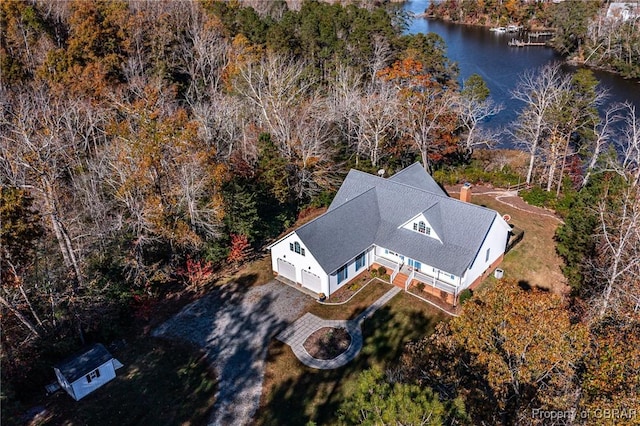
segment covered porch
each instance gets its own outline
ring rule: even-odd
[[[380,266],[384,266],[389,274],[391,283],[420,298],[428,297],[437,300],[439,305],[442,303],[455,307],[458,292],[458,287],[449,283],[440,280],[436,277],[417,270],[407,264],[396,262],[382,256],[374,255],[372,267],[376,268]],[[430,303],[434,300],[428,300]]]

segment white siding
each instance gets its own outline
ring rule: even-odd
[[[376,246],[376,255],[394,261],[392,262],[401,263],[406,262],[407,259],[400,254],[397,254],[393,252],[391,252],[386,249],[382,247]],[[387,271],[390,273],[393,271]]]
[[[490,265],[498,259],[504,252],[507,243],[510,227],[502,218],[498,213],[496,217],[470,269],[467,270],[462,283],[461,290],[469,286],[488,269]],[[486,259],[487,250],[489,250],[489,258]]]
[[[321,282],[320,284],[321,292],[326,295],[330,294],[329,290],[328,275],[322,268],[314,257],[295,232],[293,232],[271,246],[271,252],[272,270],[277,273],[278,269],[277,259],[280,258],[295,265],[296,271],[296,283],[302,284],[302,269],[320,277]],[[305,255],[300,254],[290,250],[290,244],[296,242],[300,243],[301,248],[305,250]],[[312,291],[316,292],[318,290],[313,287]]]
[[[75,398],[73,399],[79,400],[108,382],[112,380],[116,377],[112,361],[110,360],[99,367],[100,377],[93,378],[89,384],[85,375],[81,377],[71,384]]]
[[[437,268],[430,267],[429,269],[425,269],[423,266],[422,270],[427,274],[433,276],[437,279],[446,283],[453,285],[458,285],[459,277],[446,271],[440,270]]]
[[[365,265],[356,271],[356,263],[355,258],[351,259],[348,264],[347,271],[347,278],[338,284],[337,281],[337,270],[329,276],[329,280],[330,286],[328,295],[332,294],[340,288],[352,280],[358,275],[364,271],[371,265],[373,257],[373,246],[365,252]],[[360,255],[361,253],[357,254]]]
[[[76,400],[77,400],[76,396],[74,395],[73,390],[70,385],[66,379],[62,374],[59,369],[55,368],[54,369],[55,373],[58,380],[58,382],[61,386],[70,396]]]
[[[441,242],[442,241],[425,216],[421,213],[413,218],[402,226],[402,228],[409,230],[413,232],[419,232],[414,230],[413,224],[421,221],[425,222],[425,224],[430,230],[430,234],[421,234],[427,237],[433,238]]]

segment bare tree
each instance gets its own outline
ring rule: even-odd
[[[600,122],[598,108],[608,96],[607,91],[598,87],[598,82],[590,71],[580,70],[572,76],[570,86],[561,88],[561,93],[557,101],[552,107],[548,118],[549,140],[549,154],[547,160],[549,171],[547,182],[547,191],[550,191],[555,179],[555,170],[560,162],[560,167],[556,195],[559,196],[565,167],[568,155],[573,147],[571,143],[577,136],[583,144],[589,143],[595,135],[589,132]]]
[[[295,156],[298,166],[298,175],[296,180],[298,184],[297,193],[300,198],[304,196],[312,196],[324,189],[335,187],[337,175],[331,162],[333,152],[332,143],[334,134],[332,121],[327,100],[317,94],[300,106],[297,114],[299,118],[294,127],[295,142],[294,146]]]
[[[526,147],[530,155],[530,159],[527,173],[526,182],[531,183],[534,166],[537,159],[540,145],[544,142],[543,138],[548,121],[548,116],[552,108],[558,101],[569,85],[571,78],[562,75],[559,63],[554,63],[535,70],[526,72],[521,78],[519,83],[511,93],[513,98],[519,100],[525,104],[515,124],[513,134],[520,143]]]
[[[199,3],[193,2],[188,12],[189,22],[181,47],[182,65],[190,77],[190,84],[186,95],[192,102],[201,100],[206,96],[212,96],[218,92],[223,69],[230,63],[228,54],[229,44],[222,31],[206,14]]]
[[[240,98],[220,93],[212,93],[212,95],[190,104],[192,113],[199,126],[199,135],[205,143],[214,149],[217,157],[228,161],[234,150],[244,137],[244,129],[250,124],[250,111]],[[244,159],[254,156],[255,152],[247,152],[246,146],[242,151]]]
[[[457,96],[453,91],[436,88],[426,88],[418,93],[411,93],[405,97],[401,120],[402,132],[410,138],[421,156],[424,168],[429,172],[431,171],[429,156],[433,151],[435,143],[441,134],[451,130],[452,120],[451,115],[455,115],[455,108]]]
[[[375,35],[373,41],[373,50],[369,65],[370,75],[369,80],[372,84],[377,82],[378,76],[378,72],[385,68],[388,64],[392,57],[392,50],[387,40],[383,37],[379,35]]]
[[[600,222],[600,240],[599,255],[597,259],[596,271],[599,279],[604,283],[601,293],[596,296],[598,316],[603,317],[612,310],[624,315],[629,309],[637,311],[640,305],[640,186],[628,186],[612,203],[606,200],[599,202],[598,211]]]
[[[390,84],[370,85],[364,96],[358,99],[356,114],[353,118],[352,126],[355,130],[356,156],[356,165],[360,157],[366,152],[372,165],[377,166],[383,146],[397,135],[398,127],[398,111],[399,107],[397,90]]]
[[[491,146],[495,141],[495,135],[482,129],[480,125],[483,121],[497,114],[503,110],[504,106],[500,104],[495,104],[490,98],[484,99],[479,99],[472,96],[468,96],[460,95],[455,100],[455,106],[456,110],[466,134],[464,141],[464,148],[467,152],[471,153],[476,146]]]
[[[619,105],[614,105],[606,109],[603,117],[598,121],[593,123],[592,132],[594,136],[594,140],[592,144],[593,149],[591,153],[591,157],[587,166],[585,174],[581,184],[581,188],[584,188],[588,183],[591,176],[594,172],[604,149],[610,144],[614,134],[613,124],[619,119],[618,112],[620,108]]]
[[[72,157],[75,150],[74,141],[65,131],[70,129],[69,122],[75,122],[74,117],[80,107],[79,102],[55,98],[41,90],[17,94],[14,107],[4,123],[8,130],[2,137],[2,155],[6,160],[5,177],[14,186],[34,190],[40,197],[43,207],[44,215],[48,217],[51,229],[57,241],[66,266],[72,270],[77,283],[82,284],[83,276],[77,249],[77,241],[70,233],[70,221],[66,216],[64,205],[61,201],[62,195],[63,177],[72,162]]]
[[[627,102],[622,105],[624,123],[621,136],[619,139],[619,147],[622,154],[622,158],[620,163],[621,169],[620,171],[623,176],[628,176],[632,187],[637,187],[640,182],[640,120],[636,113],[635,105]]]
[[[359,106],[364,95],[360,75],[351,68],[340,65],[336,71],[334,80],[330,86],[327,101],[328,112],[334,124],[341,133],[341,138],[346,141],[350,147],[357,147],[357,138],[355,128]],[[356,155],[356,163],[359,158]]]
[[[257,63],[248,61],[240,66],[239,73],[235,86],[236,91],[250,101],[257,110],[260,118],[259,122],[270,132],[277,145],[280,152],[285,158],[291,159],[293,154],[292,146],[294,138],[293,131],[294,123],[300,118],[295,115],[295,108],[301,98],[307,94],[314,81],[305,74],[306,64],[302,62],[289,59],[271,53]]]

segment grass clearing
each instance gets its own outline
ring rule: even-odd
[[[40,402],[48,410],[44,420],[35,424],[92,425],[126,425],[157,424],[206,425],[210,411],[215,401],[216,381],[205,360],[199,351],[188,344],[149,337],[145,337],[130,343],[120,351],[114,352],[114,356],[125,365],[116,372],[118,377],[76,403],[66,392],[60,391]]]
[[[266,255],[254,261],[249,262],[233,273],[225,275],[223,279],[215,283],[215,287],[226,284],[230,282],[235,282],[244,287],[245,286],[263,285],[271,281],[274,277],[272,270],[271,259],[270,255]]]
[[[473,203],[486,206],[495,210],[502,214],[509,214],[511,218],[510,223],[525,231],[524,238],[510,252],[506,254],[503,261],[499,267],[505,271],[505,276],[518,280],[521,284],[548,290],[559,294],[567,291],[566,280],[562,273],[562,259],[556,254],[554,235],[559,223],[556,219],[546,216],[538,215],[511,207],[487,195],[473,194]],[[486,280],[484,285],[493,283],[496,279],[492,276]]]
[[[361,371],[374,366],[388,367],[397,360],[406,342],[432,333],[436,324],[443,319],[445,315],[416,298],[404,293],[400,293],[363,323],[364,346],[362,350],[355,360],[343,367],[335,370],[317,370],[304,366],[295,356],[287,345],[274,339],[269,346],[260,408],[256,416],[256,425],[305,424],[311,420],[321,425],[335,423],[336,412],[344,398],[351,393]]]
[[[347,303],[340,305],[328,305],[317,303],[313,304],[308,311],[313,314],[324,319],[346,320],[355,318],[376,300],[382,296],[393,287],[391,284],[382,281],[378,279],[374,279],[359,292]]]

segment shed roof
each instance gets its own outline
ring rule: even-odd
[[[387,179],[354,170],[350,171],[326,213],[295,231],[326,272],[331,273],[374,244],[387,248],[424,263],[461,277],[474,260],[497,214],[495,211],[448,197],[419,164],[415,164]],[[400,227],[420,213],[425,215],[442,241]]]
[[[71,384],[81,377],[96,369],[113,358],[113,357],[102,344],[97,343],[69,357],[57,364],[55,366],[67,380]]]

